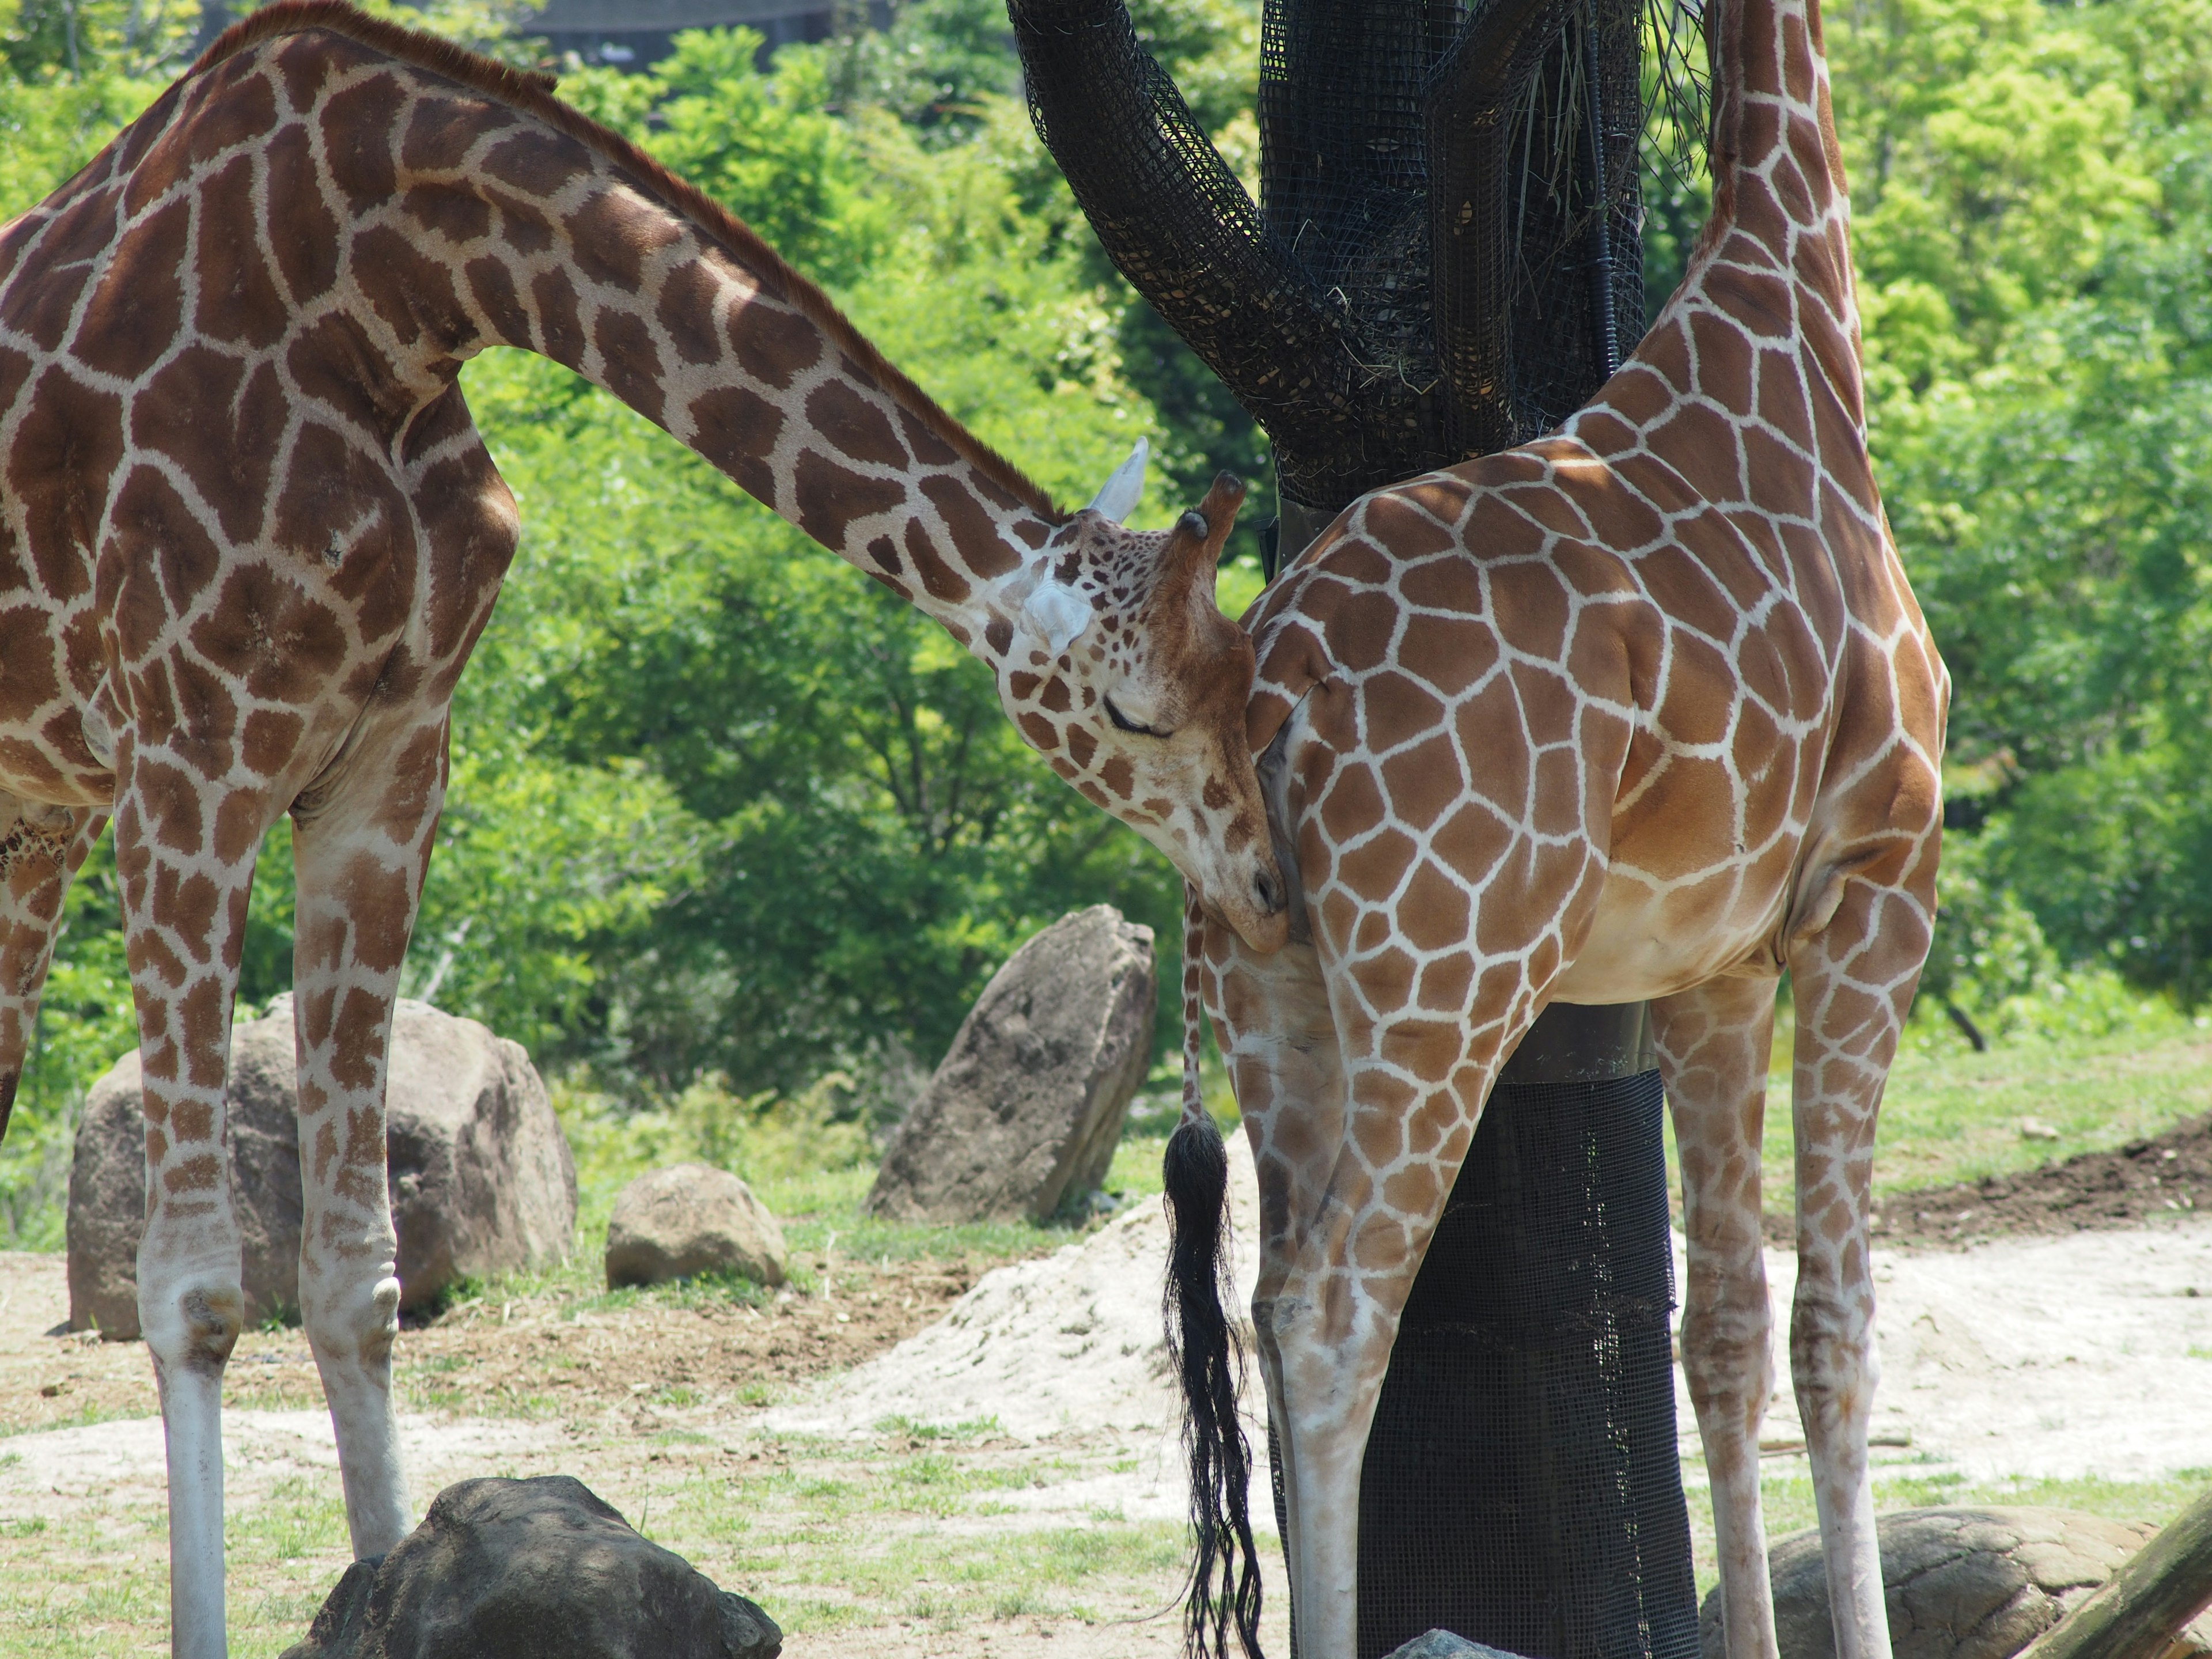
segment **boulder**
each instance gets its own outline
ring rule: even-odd
[[[2100,1587],[2158,1530],[2148,1523],[2126,1524],[2076,1512],[2051,1509],[1941,1507],[1897,1511],[1877,1517],[1877,1530],[1894,1659],[2010,1659]],[[1825,1567],[1816,1528],[1781,1538],[1769,1551],[1780,1659],[1833,1659],[1835,1648]],[[1718,1589],[1704,1603],[1699,1624],[1705,1659],[1722,1659],[1723,1638]],[[2168,1659],[2212,1653],[2212,1614],[2189,1626]]]
[[[641,1537],[616,1511],[573,1477],[556,1475],[523,1480],[481,1478],[450,1486],[434,1501],[422,1524],[384,1557],[353,1563],[316,1616],[305,1639],[286,1650],[282,1659],[776,1659],[783,1638],[775,1621],[751,1601],[718,1588],[683,1559]]]
[[[783,1284],[789,1257],[779,1223],[739,1177],[700,1164],[687,1164],[641,1175],[621,1189],[611,1215],[605,1259],[608,1287],[653,1285],[707,1272],[730,1272],[768,1287]]]
[[[421,1002],[403,1000],[396,1007],[388,1075],[387,1150],[404,1310],[428,1304],[459,1278],[549,1264],[565,1256],[574,1231],[578,1196],[574,1161],[542,1082],[521,1046]],[[290,997],[278,997],[262,1018],[234,1026],[227,1111],[234,1206],[243,1235],[242,1279],[249,1322],[295,1315],[303,1202],[295,1121],[296,1065]],[[139,1334],[135,1269],[146,1206],[139,1055],[133,1051],[93,1085],[76,1139],[67,1218],[70,1327],[126,1340]]]
[[[865,1207],[890,1219],[951,1223],[1024,1217],[1038,1221],[1097,1188],[1111,1159],[1130,1100],[1149,1066],[1158,988],[1152,932],[1103,904],[1069,914],[1026,942],[993,978],[960,1028],[952,1046],[889,1146]]]
[[[1444,1630],[1434,1629],[1393,1650],[1385,1659],[1517,1659],[1514,1656],[1495,1648],[1476,1643]]]

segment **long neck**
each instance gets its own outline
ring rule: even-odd
[[[973,649],[983,650],[994,592],[1061,522],[1037,492],[904,381],[751,234],[672,180],[628,166],[554,124],[352,40],[319,29],[270,40],[210,69],[179,109],[179,122],[208,128],[273,105],[259,149],[281,281],[266,284],[272,296],[291,289],[291,364],[323,351],[345,375],[377,389],[369,404],[391,416],[395,453],[407,446],[406,427],[443,395],[463,360],[489,344],[539,352],[576,370],[685,443],[806,533],[936,618]]]
[[[1855,419],[1863,419],[1858,317],[1849,246],[1847,186],[1833,119],[1818,0],[1714,0],[1706,15],[1714,100],[1711,167],[1715,195],[1711,219],[1692,259],[1684,295],[1700,294],[1732,313],[1751,308],[1787,319]]]

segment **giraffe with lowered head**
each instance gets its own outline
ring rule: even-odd
[[[1546,1005],[1649,1000],[1681,1156],[1688,1257],[1682,1352],[1711,1480],[1729,1659],[1774,1659],[1776,1644],[1758,1480],[1759,1424],[1771,1387],[1769,1306],[1761,1254],[1760,1139],[1778,981],[1786,969],[1796,1017],[1792,1098],[1798,1279],[1790,1338],[1842,1659],[1887,1659],[1867,1444],[1875,1381],[1869,1195],[1876,1110],[1931,935],[1948,681],[1888,533],[1869,456],[1847,210],[1815,0],[1718,0],[1704,13],[1714,64],[1713,210],[1681,286],[1627,363],[1554,436],[1367,494],[1345,511],[1247,616],[1261,661],[1249,732],[1291,901],[1290,945],[1267,954],[1194,909],[1187,951],[1186,1018],[1215,1019],[1258,1165],[1262,1237],[1252,1321],[1282,1458],[1293,1619],[1301,1659],[1354,1659],[1361,1459],[1403,1306],[1498,1069]],[[1191,1612],[1195,1645],[1219,1648],[1231,1621],[1255,1652],[1256,1613],[1229,1332],[1217,1303],[1222,1151],[1190,1088],[1167,1164],[1178,1237],[1169,1292],[1191,1425],[1200,1565]]]
[[[137,1267],[141,1318],[160,1386],[168,1451],[173,1652],[202,1659],[224,1652],[220,1381],[240,1327],[240,1245],[222,1144],[228,1044],[252,870],[264,831],[290,814],[298,879],[295,988],[303,1187],[301,1314],[334,1419],[354,1552],[380,1554],[410,1527],[390,1385],[398,1294],[385,1164],[384,1073],[392,1006],[446,781],[449,699],[517,544],[516,510],[474,429],[455,377],[471,355],[504,343],[562,362],[662,426],[823,544],[933,617],[993,670],[1007,715],[1059,775],[1164,850],[1226,925],[1261,951],[1285,937],[1284,898],[1243,725],[1255,664],[1249,638],[1215,608],[1212,568],[1243,491],[1227,477],[1166,533],[1121,528],[1142,488],[1142,446],[1085,512],[1067,513],[937,407],[743,224],[629,144],[555,100],[547,83],[325,0],[287,0],[238,25],[82,173],[0,235],[0,1127],[17,1082],[66,883],[112,814],[145,1081],[149,1212]]]

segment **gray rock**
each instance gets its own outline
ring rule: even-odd
[[[780,1224],[743,1181],[732,1174],[696,1163],[648,1172],[628,1183],[617,1196],[610,1219],[605,1262],[608,1286],[647,1285],[708,1272],[729,1272],[771,1287],[785,1281],[788,1256]]]
[[[282,1659],[776,1659],[782,1632],[768,1613],[743,1596],[721,1590],[681,1558],[641,1537],[613,1510],[573,1477],[556,1475],[525,1480],[482,1479],[457,1483],[439,1494],[421,1526],[382,1558],[353,1563],[317,1615],[305,1640],[287,1650]]]
[[[1517,1659],[1515,1655],[1465,1638],[1443,1629],[1432,1630],[1396,1649],[1385,1659]]]
[[[1097,1188],[1118,1143],[1128,1103],[1148,1067],[1155,1013],[1156,974],[1151,929],[1128,923],[1109,905],[1070,913],[1024,944],[988,984],[925,1091],[888,1148],[865,1207],[888,1218],[946,1223],[1022,1217],[1040,1220]]]
[[[548,1264],[564,1257],[574,1231],[577,1198],[574,1161],[542,1082],[523,1049],[476,1023],[408,1000],[397,1005],[388,1073],[387,1152],[404,1310],[428,1304],[459,1278]],[[303,1201],[295,1121],[296,1082],[291,998],[278,997],[264,1017],[234,1027],[227,1114],[234,1203],[243,1237],[242,1280],[250,1322],[295,1314]],[[135,1267],[146,1206],[139,1055],[134,1050],[93,1085],[76,1139],[67,1217],[70,1326],[122,1340],[138,1335]]]
[[[1942,1508],[1902,1510],[1878,1516],[1877,1530],[1894,1659],[2010,1659],[2107,1581],[2158,1529],[2148,1523],[2127,1524],[2052,1508]],[[1770,1548],[1770,1571],[1781,1659],[1833,1659],[1835,1646],[1825,1567],[1816,1528],[1779,1539]],[[1723,1641],[1718,1589],[1704,1603],[1699,1626],[1705,1659],[1721,1659]],[[2169,1659],[2212,1653],[2212,1614],[2188,1627]]]

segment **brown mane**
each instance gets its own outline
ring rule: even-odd
[[[514,69],[435,36],[375,19],[342,0],[279,0],[226,29],[187,71],[187,79],[252,46],[277,36],[319,29],[338,34],[404,63],[452,80],[543,122],[605,156],[754,273],[769,290],[794,306],[825,331],[831,340],[966,459],[1023,502],[1056,523],[1068,517],[1037,484],[944,410],[863,336],[824,293],[728,210],[623,137],[555,97],[556,76]]]

